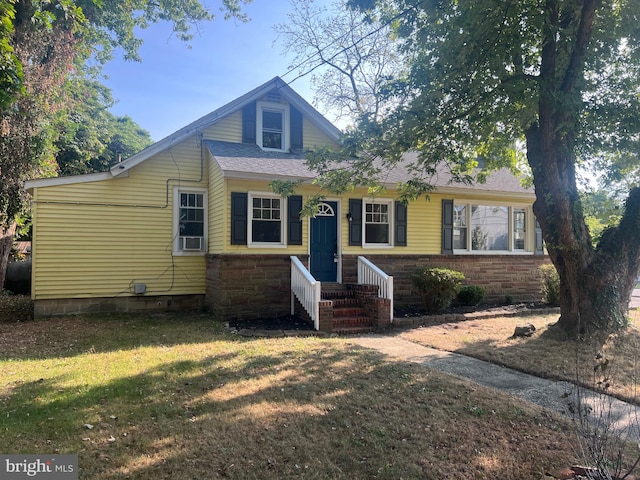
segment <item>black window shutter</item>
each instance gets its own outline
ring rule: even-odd
[[[302,220],[300,216],[300,212],[302,208],[302,196],[297,195],[288,197],[288,245],[302,245],[302,228],[303,230]]]
[[[349,212],[351,215],[352,219],[349,223],[349,246],[355,246],[362,245],[362,199],[349,199]]]
[[[446,254],[450,255],[453,254],[453,200],[448,200],[442,199],[442,254]]]
[[[303,150],[303,118],[301,112],[300,112],[292,106],[290,108],[290,130],[291,140],[290,144],[292,150]]]
[[[243,107],[242,112],[242,143],[257,144],[256,133],[256,104],[257,103],[253,102]]]
[[[407,246],[407,206],[403,202],[395,201],[395,246]]]
[[[236,245],[247,245],[247,207],[248,197],[247,193],[231,192],[231,244]]]

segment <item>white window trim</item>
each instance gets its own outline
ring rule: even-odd
[[[247,213],[247,248],[287,248],[286,229],[286,223],[288,218],[287,213],[287,204],[286,199],[271,192],[248,192]],[[281,213],[280,224],[281,240],[279,243],[273,242],[252,242],[253,218],[253,199],[257,197],[260,198],[266,198],[279,199],[281,203]]]
[[[288,152],[290,149],[290,124],[289,105],[287,104],[275,103],[263,101],[256,102],[256,142],[263,150],[268,151]],[[278,111],[283,113],[283,148],[281,149],[266,148],[262,146],[263,135],[263,117],[262,113],[264,110],[271,111]]]
[[[535,224],[533,218],[533,212],[530,205],[522,204],[514,204],[503,202],[497,202],[478,200],[454,200],[454,206],[466,206],[466,213],[467,245],[467,249],[454,249],[454,255],[535,255],[535,250],[531,245],[535,245],[535,238],[531,237],[533,227],[535,235]],[[470,245],[471,241],[470,229],[472,228],[471,221],[471,210],[473,205],[492,206],[502,206],[508,208],[508,228],[509,236],[508,243],[511,249],[507,250],[472,250]],[[525,229],[526,233],[524,250],[514,248],[514,216],[513,209],[525,209],[526,221]]]
[[[208,196],[206,188],[192,187],[185,187],[175,186],[173,190],[173,241],[172,254],[175,256],[204,256],[208,249]],[[193,250],[185,251],[180,249],[179,224],[180,198],[180,193],[194,193],[203,195],[204,223],[204,233],[201,250]]]
[[[394,200],[392,199],[378,199],[363,199],[362,204],[362,248],[369,248],[367,249],[377,248],[384,249],[393,248],[394,244]],[[366,204],[387,204],[388,206],[389,243],[366,243]]]

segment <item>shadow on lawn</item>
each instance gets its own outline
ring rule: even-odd
[[[212,319],[209,315],[196,313],[164,314],[119,314],[80,316],[56,317],[10,324],[0,323],[0,359],[28,359],[69,357],[91,352],[104,352],[148,346],[171,345],[183,343],[204,343],[217,339],[224,330],[224,325]]]
[[[480,475],[492,478],[533,478],[548,466],[566,461],[570,449],[556,433],[545,436],[543,426],[556,423],[536,410],[526,411],[511,397],[496,402],[496,394],[415,366],[385,362],[379,354],[333,341],[313,339],[286,340],[276,342],[267,340],[231,342],[201,359],[169,361],[140,373],[86,385],[74,385],[71,375],[13,384],[0,399],[2,405],[0,451],[7,453],[79,453],[81,479],[285,478],[474,478]],[[459,431],[463,428],[474,442],[460,442]],[[520,439],[515,443],[499,435],[503,430]],[[488,427],[497,430],[495,436],[487,433]]]

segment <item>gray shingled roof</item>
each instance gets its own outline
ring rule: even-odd
[[[205,145],[223,172],[225,176],[233,178],[294,179],[310,180],[316,177],[315,173],[308,169],[304,162],[304,154],[300,152],[291,153],[264,151],[257,145],[206,140]],[[521,186],[519,179],[505,169],[491,173],[484,184],[475,184],[469,185],[451,182],[451,175],[443,164],[437,169],[437,173],[427,179],[435,186],[441,189],[446,188],[520,194],[533,194],[533,190]],[[394,168],[387,171],[381,181],[391,188],[401,182],[405,182],[413,177],[406,167],[417,159],[417,154],[409,153],[404,156],[404,161]]]

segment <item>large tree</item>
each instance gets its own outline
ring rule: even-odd
[[[55,160],[58,175],[75,175],[106,171],[121,159],[125,159],[142,150],[153,143],[149,133],[141,127],[128,116],[116,117],[108,110],[114,103],[110,90],[99,82],[86,79],[78,79],[71,84],[69,112],[61,117],[56,123],[58,137],[55,143]]]
[[[542,229],[548,253],[561,278],[561,315],[559,323],[567,332],[588,332],[625,327],[629,297],[640,265],[640,189],[631,184],[620,223],[606,230],[595,247],[587,226],[576,180],[578,165],[590,164],[628,178],[638,178],[640,129],[640,0],[599,1],[591,0],[351,0],[351,4],[394,22],[403,50],[411,62],[404,92],[406,103],[380,122],[365,119],[359,145],[392,163],[408,150],[419,151],[418,171],[430,170],[436,163],[445,161],[463,179],[481,157],[488,168],[512,166],[523,153],[532,171],[536,197],[533,209]],[[428,187],[416,179],[408,189],[419,192]]]
[[[23,183],[25,179],[37,175],[55,175],[56,169],[54,154],[58,131],[53,125],[70,112],[74,104],[70,86],[72,79],[98,73],[100,65],[112,58],[114,49],[122,47],[125,58],[139,60],[138,49],[142,42],[136,35],[136,28],[144,28],[152,22],[170,21],[178,38],[189,41],[195,26],[200,22],[212,20],[215,15],[199,0],[14,0],[8,1],[0,0],[0,139],[0,286],[3,282],[9,253],[18,218],[25,210]],[[240,7],[252,0],[220,0],[220,9],[225,12],[225,17],[245,18]]]
[[[285,22],[274,27],[280,35],[285,52],[293,55],[291,69],[297,70],[300,76],[311,75],[316,102],[322,105],[328,110],[336,113],[337,119],[345,118],[353,122],[359,116],[366,113],[376,118],[387,113],[387,109],[391,106],[388,92],[392,87],[392,81],[398,77],[403,66],[402,56],[395,46],[391,26],[376,21],[370,15],[348,8],[346,0],[337,0],[328,7],[319,6],[312,0],[291,0],[292,10]]]

